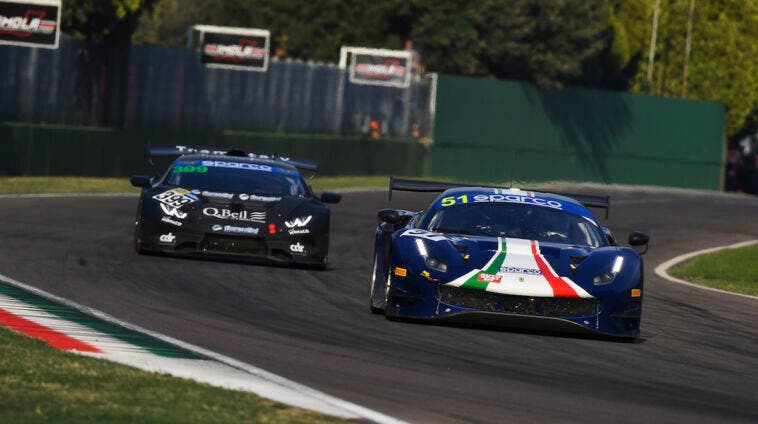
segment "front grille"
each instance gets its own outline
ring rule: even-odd
[[[498,296],[489,292],[461,289],[460,288],[441,285],[439,288],[439,297],[441,302],[466,308],[477,309],[490,312],[498,311]]]
[[[554,317],[561,316],[590,316],[596,314],[599,309],[599,302],[597,299],[575,298],[542,298],[541,305],[542,315]]]
[[[204,237],[200,244],[200,250],[205,252],[231,254],[259,255],[263,254],[265,250],[265,243],[262,238],[256,238],[227,236],[213,235],[209,234]]]
[[[545,298],[497,294],[488,292],[443,285],[438,285],[438,297],[441,303],[489,312],[499,312],[525,315],[559,317],[560,316],[587,316],[594,315],[599,312],[600,302],[596,299],[558,298]]]

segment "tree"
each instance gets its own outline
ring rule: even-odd
[[[583,84],[583,65],[596,57],[608,42],[607,27],[608,9],[604,0],[587,0],[583,1],[561,0],[544,1],[540,0],[487,0],[473,7],[481,8],[483,15],[479,29],[483,47],[480,59],[495,77],[533,81],[544,87],[560,87],[566,84]]]
[[[758,5],[757,0],[718,0],[706,1],[696,1],[692,35],[692,49],[689,67],[687,98],[719,101],[726,106],[726,132],[730,137],[741,133],[748,127],[756,128],[755,116],[758,103]],[[680,97],[682,92],[686,37],[690,0],[662,0],[655,62],[653,66],[653,81],[648,90],[645,77],[648,69],[646,60],[641,60],[639,70],[633,80],[632,91],[670,97]]]
[[[120,109],[124,106],[121,100],[125,92],[127,66],[132,35],[136,29],[139,16],[143,11],[151,6],[154,0],[66,0],[62,8],[61,21],[62,31],[83,42],[83,48],[78,49],[79,69],[76,75],[76,102],[81,118],[81,123],[94,123],[121,124],[111,117],[122,116]],[[105,90],[97,90],[100,85]]]

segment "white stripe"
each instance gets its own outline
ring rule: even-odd
[[[35,306],[15,299],[6,295],[0,294],[0,308],[5,310],[13,314],[88,344],[106,353],[118,352],[143,354],[148,352],[136,345],[124,342],[109,335],[92,329],[86,326],[60,318]]]
[[[747,298],[758,300],[758,296],[749,295],[745,294],[732,292],[710,287],[694,284],[684,280],[672,276],[667,272],[670,268],[695,256],[727,249],[743,247],[749,246],[758,243],[758,240],[752,240],[729,245],[716,247],[700,250],[677,256],[659,265],[655,269],[655,273],[662,278],[672,282],[700,289]]]
[[[54,295],[0,274],[0,278],[4,282],[103,320],[153,337],[213,360],[184,360],[173,358],[163,358],[153,354],[131,355],[120,352],[98,356],[146,370],[155,370],[221,387],[249,391],[266,398],[294,406],[344,418],[362,418],[381,424],[403,424],[401,420],[327,394],[251,365],[214,352],[117,319],[100,311]]]

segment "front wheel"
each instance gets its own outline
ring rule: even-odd
[[[374,256],[369,305],[370,311],[375,314],[383,314],[385,310],[386,304],[387,274],[386,270],[380,270],[378,266],[378,255],[376,252]]]

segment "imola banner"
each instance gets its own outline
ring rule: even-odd
[[[269,44],[270,34],[268,30],[224,27],[200,26],[195,26],[195,30],[200,32],[201,61],[205,66],[254,71],[267,71],[269,55]]]
[[[0,0],[0,44],[6,44],[35,47],[52,48],[58,48],[61,4],[60,0]]]
[[[378,85],[400,87],[409,87],[411,79],[411,52],[376,49],[354,48],[348,48],[352,56],[349,70],[350,82],[358,84]]]

